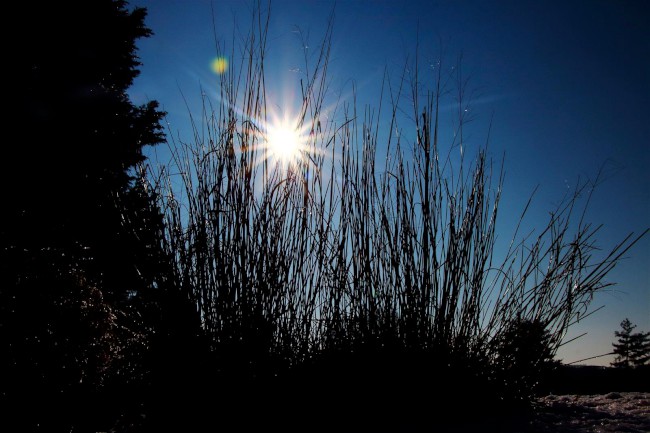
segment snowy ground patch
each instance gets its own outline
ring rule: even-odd
[[[607,394],[591,395],[550,395],[539,399],[539,414],[531,426],[534,433],[548,433],[552,432],[563,433],[650,433],[650,393],[636,392],[612,392]]]

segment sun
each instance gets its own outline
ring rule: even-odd
[[[267,136],[268,144],[271,151],[276,158],[285,161],[285,162],[294,158],[299,149],[300,137],[296,130],[286,125],[270,126]]]
[[[277,161],[286,165],[292,165],[298,162],[301,158],[301,152],[304,146],[304,139],[300,128],[289,119],[286,118],[279,121],[275,121],[268,124],[266,128],[266,143],[271,157]]]

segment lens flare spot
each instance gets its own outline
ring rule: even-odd
[[[211,63],[211,70],[218,75],[224,74],[227,71],[228,67],[228,62],[227,58],[223,57],[216,57]]]

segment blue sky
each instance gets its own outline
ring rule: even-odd
[[[539,186],[527,223],[540,229],[545,225],[548,212],[579,179],[593,178],[602,166],[606,177],[596,191],[587,218],[602,227],[597,242],[606,250],[630,232],[640,233],[650,225],[650,3],[643,1],[397,1],[337,0],[329,75],[331,92],[349,95],[354,82],[359,107],[378,104],[383,70],[400,71],[408,55],[412,60],[419,40],[420,61],[434,63],[442,57],[444,67],[452,67],[461,53],[463,71],[475,96],[469,146],[475,150],[484,144],[491,119],[490,152],[498,161],[505,151],[505,185],[501,206],[502,230],[500,241],[506,243],[511,235],[509,222],[517,218],[534,187]],[[129,93],[136,104],[156,99],[168,113],[169,133],[190,140],[188,111],[198,114],[201,86],[208,94],[216,88],[216,78],[209,65],[215,56],[215,35],[221,43],[231,44],[234,23],[246,34],[253,2],[246,0],[132,0],[129,4],[148,8],[147,24],[155,35],[138,43],[142,72]],[[605,308],[573,328],[569,336],[587,331],[588,335],[562,348],[559,356],[568,362],[609,352],[618,325],[626,316],[642,330],[650,331],[650,235],[637,244],[607,278],[618,285],[594,298],[593,308],[605,304]],[[315,51],[325,30],[334,1],[272,1],[267,56],[267,89],[278,95],[300,81],[304,48],[296,29],[308,36],[308,50]],[[608,364],[610,356],[588,362]],[[440,56],[441,45],[446,55]]]

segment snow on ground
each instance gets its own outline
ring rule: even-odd
[[[531,429],[534,433],[646,433],[650,433],[650,393],[628,392],[602,394],[604,395],[564,395],[558,396],[550,395],[539,399],[540,412]]]

